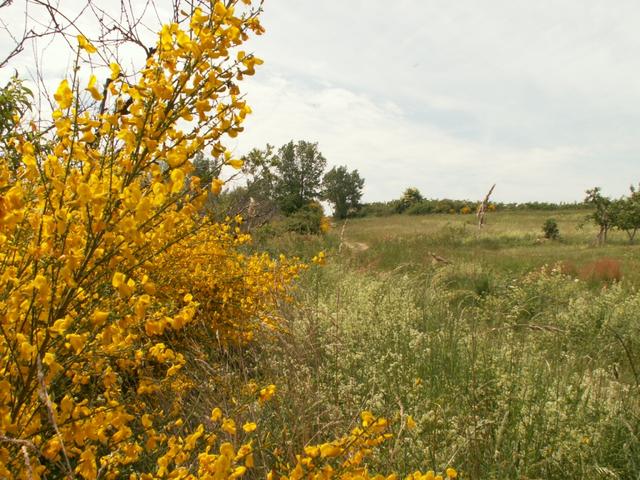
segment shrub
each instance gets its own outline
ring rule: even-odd
[[[302,234],[317,234],[324,233],[328,228],[328,223],[325,219],[322,207],[318,202],[311,202],[287,217],[284,221],[284,226],[285,230]]]
[[[558,239],[560,235],[558,226],[556,220],[552,218],[550,218],[545,221],[542,228],[544,233],[545,238],[554,240]]]
[[[259,9],[233,1],[195,8],[191,18],[164,26],[141,71],[123,74],[114,62],[105,92],[98,91],[93,74],[88,83],[63,79],[54,96],[53,125],[32,137],[28,119],[12,124],[10,134],[19,162],[16,166],[0,148],[0,474],[0,478],[197,478],[227,478],[234,472],[240,474],[252,464],[252,425],[238,429],[215,386],[221,375],[212,367],[206,377],[195,378],[193,366],[216,361],[203,352],[203,346],[216,345],[209,353],[241,345],[278,322],[276,309],[300,267],[291,262],[240,252],[248,239],[230,219],[218,224],[202,213],[210,193],[219,194],[223,181],[215,177],[208,185],[194,174],[193,157],[204,149],[212,151],[219,166],[241,167],[219,140],[224,135],[236,136],[249,109],[240,95],[236,79],[252,74],[260,59],[234,50],[251,33],[260,34]],[[232,414],[238,420],[247,417],[238,407],[257,409],[273,394],[269,386],[239,396]],[[72,77],[89,71],[82,59],[97,50],[81,35]],[[197,403],[198,415],[189,410],[203,390],[216,393]]]

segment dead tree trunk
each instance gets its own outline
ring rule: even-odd
[[[496,184],[494,184],[489,191],[482,202],[479,205],[476,213],[478,220],[478,227],[481,229],[485,222],[485,216],[488,209],[489,202],[490,196],[495,188]]]

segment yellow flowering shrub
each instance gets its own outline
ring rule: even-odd
[[[250,339],[255,329],[274,323],[276,302],[301,266],[283,259],[273,260],[263,255],[246,256],[238,248],[248,240],[229,224],[214,224],[201,214],[205,199],[216,192],[219,178],[210,187],[191,174],[193,154],[204,150],[223,165],[239,166],[222,144],[223,136],[236,137],[249,110],[236,84],[262,61],[243,52],[230,53],[251,35],[263,32],[250,1],[230,1],[194,9],[192,15],[162,28],[154,51],[141,71],[127,76],[115,62],[104,84],[91,74],[87,84],[80,81],[83,57],[97,50],[84,36],[78,36],[78,61],[72,77],[62,80],[54,95],[53,128],[33,141],[17,126],[10,141],[22,160],[16,169],[2,152],[0,167],[0,478],[118,478],[207,477],[214,468],[219,478],[240,476],[239,459],[248,457],[249,446],[234,447],[217,441],[218,435],[235,431],[230,420],[219,424],[210,418],[184,421],[179,399],[190,386],[180,372],[186,362],[182,337],[197,338],[197,331],[210,328],[226,343]]]

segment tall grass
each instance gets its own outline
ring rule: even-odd
[[[479,232],[464,216],[397,217],[350,220],[339,250],[341,224],[326,239],[289,236],[263,239],[268,249],[310,257],[321,249],[327,250],[328,266],[311,268],[301,279],[295,303],[284,312],[289,323],[255,350],[242,352],[254,375],[279,385],[281,399],[262,421],[271,432],[278,432],[291,457],[305,444],[321,441],[349,428],[364,408],[393,419],[397,436],[381,456],[369,462],[371,469],[403,473],[456,466],[464,479],[564,479],[569,478],[640,479],[640,300],[637,249],[616,238],[606,248],[591,247],[589,231],[577,229],[584,212],[557,212],[563,242],[541,241],[544,212],[493,214],[488,227]],[[348,248],[357,242],[370,248]]]
[[[266,375],[278,378],[286,403],[271,420],[274,430],[290,425],[288,442],[292,445],[308,443],[347,425],[365,408],[395,418],[400,434],[378,463],[406,474],[416,468],[441,470],[452,463],[468,478],[640,478],[640,409],[637,371],[640,364],[640,295],[615,285],[595,295],[592,287],[556,272],[536,271],[516,280],[507,280],[472,264],[454,265],[414,272],[362,273],[336,261],[331,265],[308,273],[299,292],[298,307],[288,312],[289,328],[262,351],[254,352]],[[407,429],[407,415],[414,417],[417,429]]]

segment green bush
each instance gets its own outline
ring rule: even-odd
[[[321,225],[324,214],[322,206],[316,202],[311,202],[295,212],[289,215],[284,221],[284,227],[286,231],[294,232],[302,234],[318,234],[322,233]]]
[[[542,228],[544,233],[545,238],[553,240],[559,239],[560,235],[559,229],[555,219],[550,218],[545,221]]]

